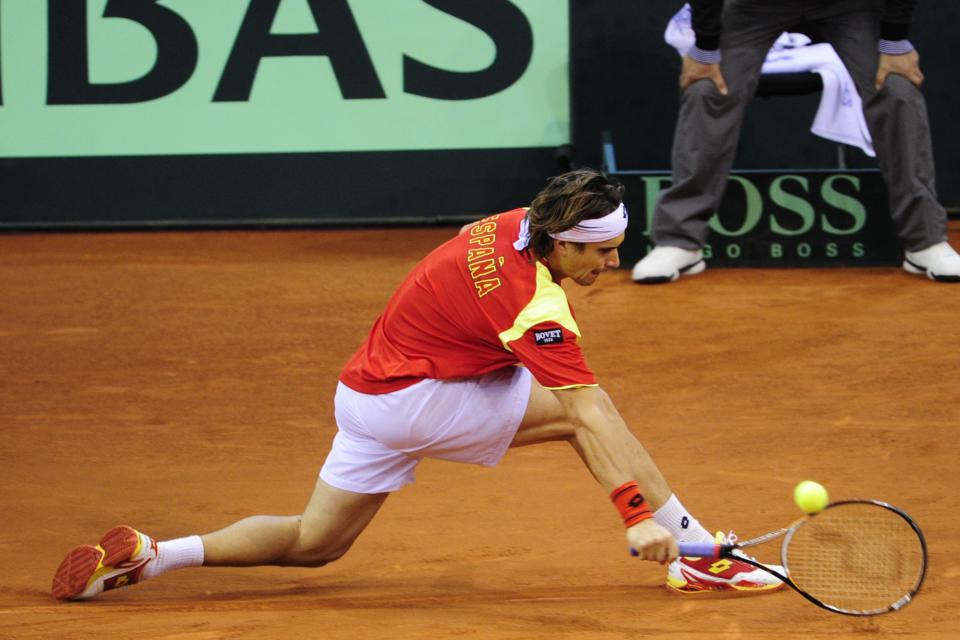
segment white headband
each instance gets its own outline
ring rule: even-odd
[[[572,228],[555,234],[547,234],[552,238],[563,241],[595,243],[602,242],[615,238],[624,233],[628,223],[628,214],[622,202],[618,207],[608,214],[600,218],[585,220],[576,225]],[[519,238],[513,244],[517,251],[524,251],[530,242],[529,218],[525,216],[521,223]]]
[[[608,214],[599,218],[584,220],[573,227],[562,232],[547,234],[552,238],[563,241],[594,243],[607,241],[617,237],[626,231],[628,223],[628,214],[622,202],[618,207]]]

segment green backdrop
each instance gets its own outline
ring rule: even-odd
[[[568,62],[568,1],[564,0],[164,0],[3,0],[0,4],[0,90],[0,157],[120,156],[554,147],[570,141]]]

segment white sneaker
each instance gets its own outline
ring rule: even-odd
[[[928,278],[941,282],[960,282],[960,255],[946,242],[941,242],[920,251],[914,252],[906,251],[902,266],[905,271],[914,274],[926,274]]]
[[[785,585],[779,578],[761,569],[744,562],[732,559],[720,559],[680,557],[669,564],[666,587],[682,593],[695,593],[725,591],[750,592],[765,592],[780,589]],[[715,539],[716,544],[736,544],[737,537],[731,532],[725,536],[722,532],[717,532]],[[774,570],[784,575],[784,569],[780,565],[764,564]],[[738,550],[733,553],[743,558],[755,560]]]
[[[657,246],[633,267],[632,280],[642,284],[654,284],[671,282],[676,280],[682,275],[693,275],[701,273],[705,270],[702,249],[692,250],[669,246]]]

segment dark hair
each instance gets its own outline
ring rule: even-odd
[[[577,169],[551,178],[533,201],[527,215],[531,237],[529,247],[537,257],[547,256],[553,248],[553,238],[548,234],[562,232],[575,226],[582,221],[602,217],[616,209],[622,203],[624,187],[618,182],[599,171],[591,169]]]

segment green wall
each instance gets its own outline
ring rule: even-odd
[[[425,150],[436,149],[551,147],[569,142],[568,13],[565,0],[404,1],[396,0],[181,0],[119,2],[104,0],[4,0],[0,6],[0,30],[3,59],[0,157],[35,157]]]

